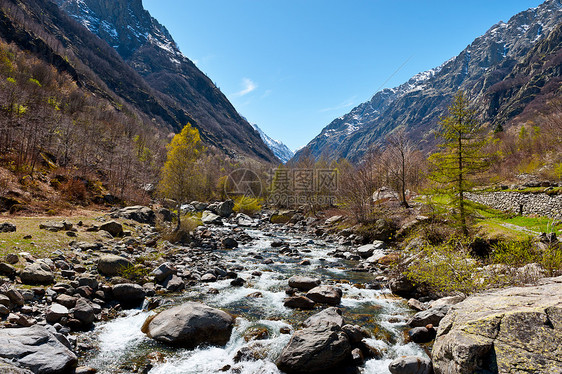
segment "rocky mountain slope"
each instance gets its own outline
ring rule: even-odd
[[[120,55],[104,41],[77,22],[50,0],[2,0],[0,14],[0,36],[9,43],[13,43],[52,64],[60,71],[70,74],[78,85],[99,96],[110,99],[117,109],[125,106],[137,111],[137,115],[164,131],[178,131],[189,121],[200,130],[203,139],[207,144],[232,157],[248,157],[274,163],[276,158],[246,121],[242,119],[220,90],[180,52],[166,30],[155,21],[142,8],[141,1],[118,1],[96,2],[99,11],[123,21],[113,24],[98,17],[100,27],[111,35],[118,35],[129,42],[113,43],[122,47],[117,50],[125,54]],[[96,25],[92,11],[85,26]],[[79,6],[86,5],[81,1],[76,1]]]
[[[289,149],[285,144],[278,140],[273,139],[261,130],[256,124],[252,124],[253,128],[257,131],[264,142],[272,151],[276,157],[284,163],[288,162],[294,155],[294,152]]]
[[[316,157],[324,156],[331,159],[343,157],[357,161],[373,146],[384,141],[385,136],[398,127],[405,127],[413,139],[420,141],[421,148],[430,149],[435,141],[433,132],[440,116],[444,114],[452,96],[460,89],[465,91],[477,105],[483,121],[504,125],[521,113],[533,101],[543,101],[560,89],[560,59],[558,55],[560,30],[556,29],[562,19],[562,5],[560,0],[547,0],[538,7],[524,11],[514,16],[506,23],[500,22],[492,27],[482,36],[476,39],[458,55],[436,68],[416,75],[407,82],[395,88],[379,91],[368,101],[359,105],[349,113],[333,121],[301,151],[297,152],[296,159],[308,149]],[[528,81],[530,71],[536,74],[535,80]],[[549,42],[544,45],[540,43],[548,38]],[[548,72],[545,77],[541,71]]]
[[[151,88],[165,95],[175,105],[186,111],[206,142],[219,148],[228,154],[234,155],[239,154],[246,155],[266,161],[275,161],[275,157],[248,123],[240,115],[224,95],[205,74],[200,71],[179,49],[166,28],[160,24],[143,8],[141,0],[54,0],[58,5],[74,19],[115,49],[119,54],[148,84]],[[178,130],[179,126],[173,125],[174,129]]]

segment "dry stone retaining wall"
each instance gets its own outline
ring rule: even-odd
[[[519,214],[522,208],[522,215],[529,215],[534,214],[551,218],[562,219],[562,195],[558,195],[550,196],[543,193],[539,194],[512,192],[507,192],[497,191],[499,192],[477,193],[470,193],[466,194],[467,199],[478,203],[483,204],[502,211],[510,211]]]

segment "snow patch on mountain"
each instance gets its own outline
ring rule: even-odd
[[[285,144],[278,140],[273,139],[263,132],[256,124],[252,124],[252,127],[257,131],[264,142],[271,150],[277,158],[278,158],[284,163],[288,162],[294,155],[294,154]]]

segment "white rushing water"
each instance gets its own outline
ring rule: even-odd
[[[425,356],[423,349],[415,343],[405,343],[403,333],[406,320],[410,312],[403,300],[392,296],[388,290],[378,290],[366,289],[361,285],[374,279],[374,274],[353,272],[346,269],[341,259],[331,257],[326,254],[334,250],[335,245],[300,236],[276,235],[291,244],[291,248],[298,248],[304,258],[310,260],[311,266],[298,265],[299,260],[280,255],[278,249],[270,247],[274,237],[257,230],[246,230],[256,240],[235,250],[221,252],[227,262],[245,267],[237,274],[246,281],[243,287],[232,287],[228,279],[209,284],[200,284],[177,297],[176,301],[199,300],[210,306],[221,308],[239,316],[229,342],[223,347],[202,347],[192,350],[167,348],[146,337],[140,330],[143,323],[152,312],[130,311],[123,316],[97,327],[94,337],[99,348],[84,364],[98,369],[100,373],[125,373],[134,372],[133,361],[141,359],[151,352],[162,352],[165,359],[150,370],[149,374],[208,374],[215,373],[266,374],[280,373],[274,362],[290,338],[290,334],[281,334],[280,329],[288,328],[293,332],[310,313],[285,308],[283,304],[287,279],[296,274],[320,277],[324,284],[333,283],[344,291],[341,306],[346,323],[357,324],[363,327],[373,335],[366,341],[382,353],[382,359],[369,359],[360,369],[362,374],[389,373],[388,366],[393,359],[402,356]],[[235,362],[235,356],[242,347],[252,347],[259,357],[252,361]],[[246,341],[244,337],[249,328],[267,328],[268,339]],[[247,297],[256,292],[260,293],[261,297]],[[264,264],[264,260],[270,258],[274,264]],[[261,276],[252,275],[256,270],[261,271]],[[254,254],[259,254],[263,259],[255,259]],[[208,292],[211,287],[219,292]]]

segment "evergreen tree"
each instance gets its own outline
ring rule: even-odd
[[[176,231],[181,227],[181,205],[186,202],[191,198],[195,198],[200,191],[202,183],[201,173],[198,166],[198,160],[200,156],[205,150],[200,138],[199,131],[188,123],[179,134],[175,135],[172,140],[167,146],[167,159],[161,171],[161,179],[158,186],[158,190],[163,197],[169,198],[175,201],[177,205],[178,220]]]
[[[468,235],[467,218],[469,208],[465,199],[465,193],[471,189],[476,175],[486,169],[487,164],[483,150],[486,140],[481,133],[481,126],[476,117],[476,113],[474,109],[469,108],[469,101],[463,92],[459,91],[455,96],[453,102],[448,109],[448,115],[440,119],[440,128],[438,134],[442,141],[441,151],[430,156],[429,160],[431,167],[430,179],[437,183],[439,192],[448,195],[452,198],[453,204],[458,210],[456,217],[464,235]]]

